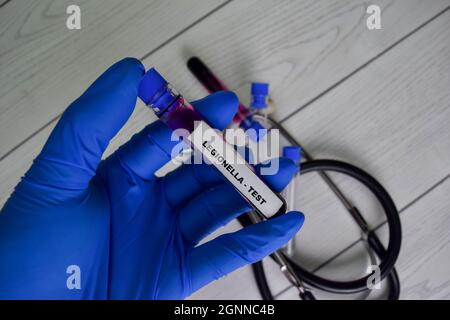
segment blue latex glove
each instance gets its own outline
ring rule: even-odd
[[[115,64],[94,82],[86,92],[65,111],[41,152],[2,210],[0,216],[0,298],[85,299],[154,299],[183,298],[212,281],[240,267],[261,259],[286,243],[300,228],[304,219],[302,214],[293,212],[272,220],[248,227],[237,232],[220,236],[202,245],[196,245],[204,237],[250,208],[231,186],[222,179],[212,166],[205,165],[185,165],[162,178],[156,178],[153,173],[169,160],[171,150],[175,143],[170,140],[171,132],[166,125],[158,121],[149,125],[103,162],[101,156],[110,141],[125,123],[135,107],[140,80],[145,69],[137,59],[125,59]],[[221,92],[194,103],[196,109],[205,116],[210,123],[219,129],[224,129],[237,109],[237,98],[232,92]],[[278,175],[264,177],[273,189],[280,191],[290,180],[296,169],[290,160],[282,159]]]

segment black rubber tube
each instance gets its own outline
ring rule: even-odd
[[[332,171],[341,173],[350,176],[365,185],[375,196],[382,206],[386,214],[389,231],[389,241],[387,251],[373,231],[369,233],[368,241],[370,246],[378,256],[381,261],[379,265],[381,280],[389,276],[390,287],[389,299],[398,299],[400,292],[400,283],[396,272],[394,266],[399,254],[402,236],[401,229],[401,225],[397,209],[389,194],[377,180],[364,171],[352,165],[342,162],[334,160],[314,160],[302,163],[301,175],[319,171]],[[346,294],[362,292],[367,290],[367,282],[369,275],[359,279],[345,282],[326,279],[318,276],[304,269],[286,256],[296,273],[303,281],[311,286],[324,291],[340,294]],[[270,290],[264,271],[262,263],[258,261],[253,268],[260,292],[264,299],[269,299],[273,296]],[[242,216],[238,219],[244,226],[249,224],[248,218]]]
[[[266,276],[264,269],[263,261],[259,261],[252,264],[253,275],[254,275],[257,286],[263,300],[275,300],[271,292]],[[237,218],[238,220],[243,227],[249,226],[253,223],[247,214],[243,214]]]
[[[253,273],[258,287],[258,289],[261,295],[262,299],[267,301],[270,300],[274,300],[274,298],[271,292],[265,273],[263,264],[261,261],[256,263],[252,264]]]
[[[385,212],[389,231],[389,241],[386,254],[382,258],[379,266],[381,279],[384,279],[392,270],[398,257],[401,245],[401,225],[397,209],[389,194],[377,180],[364,171],[350,164],[334,160],[313,160],[302,164],[301,174],[305,174],[316,171],[329,171],[341,173],[350,176],[363,184],[371,191],[381,204]],[[294,263],[293,267],[301,278],[307,283],[322,290],[337,293],[355,293],[367,290],[367,281],[370,275],[364,277],[356,280],[343,282],[326,279],[306,271]]]

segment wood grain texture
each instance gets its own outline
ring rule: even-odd
[[[450,62],[450,32],[444,31],[449,29],[450,13],[447,12],[378,60],[306,109],[286,121],[286,126],[318,156],[339,158],[365,168],[381,181],[393,196],[399,208],[403,208],[450,172],[450,132],[447,127],[450,117]],[[317,177],[305,176],[301,181],[297,199],[299,206],[307,215],[306,223],[298,236],[297,245],[301,249],[296,258],[305,266],[314,269],[359,238],[359,230],[326,189]],[[367,217],[371,225],[375,226],[383,221],[383,216],[377,203],[362,187],[347,179],[333,175],[334,180],[345,190],[350,192],[350,197]],[[354,259],[354,255],[335,261],[342,266],[344,275],[350,270],[364,272],[364,261]],[[352,146],[349,151],[343,146]],[[355,276],[350,272],[349,277]],[[316,195],[323,194],[323,198]]]
[[[223,0],[205,1],[156,1],[138,0],[78,1],[81,11],[81,30],[67,30],[66,25],[66,8],[72,1],[38,1],[16,0],[0,9],[0,71],[0,136],[1,156],[35,132],[50,120],[62,112],[65,107],[85,90],[86,86],[115,61],[127,56],[142,57],[224,2]]]
[[[278,115],[282,117],[312,98],[399,39],[450,4],[450,0],[434,0],[426,3],[420,0],[379,1],[384,13],[384,25],[390,32],[369,32],[364,25],[366,2],[361,0],[343,1],[284,1],[281,6],[278,1],[270,0],[256,4],[251,1],[231,3],[198,26],[185,33],[164,50],[146,60],[147,65],[155,64],[165,73],[169,74],[174,83],[190,97],[197,97],[203,94],[199,86],[192,86],[193,78],[186,73],[185,58],[194,53],[204,57],[234,88],[247,91],[247,84],[255,79],[268,80],[272,83],[273,93],[279,103]],[[2,69],[2,82],[0,88],[0,143],[4,154],[61,112],[103,70],[114,61],[126,55],[141,57],[199,16],[214,7],[218,2],[195,3],[182,1],[178,2],[92,1],[81,3],[82,10],[86,11],[83,28],[80,32],[69,31],[64,27],[66,2],[28,2],[24,4],[18,0],[5,7],[0,13],[3,49],[0,53]]]
[[[401,299],[450,299],[450,275],[449,271],[450,259],[450,196],[450,178],[447,178],[417,202],[412,205],[400,215],[403,228],[403,240],[402,247],[396,267],[399,274],[401,285]],[[367,265],[367,255],[363,244],[359,242],[319,271],[318,274],[331,278],[340,279],[351,279],[365,274],[364,266]],[[352,295],[344,296],[318,292],[317,297],[322,299],[351,298],[358,298],[362,295]],[[292,288],[279,295],[277,299],[297,299],[296,289]],[[375,290],[370,295],[369,299],[379,296],[385,296],[386,286],[382,285],[381,291]],[[376,233],[385,240],[388,236],[387,226],[383,225]]]
[[[245,19],[252,3],[238,4],[231,3],[160,50],[143,61],[148,65],[157,65],[188,98],[196,98],[203,95],[203,89],[185,69],[185,59],[194,53],[199,55],[212,64],[224,79],[240,92],[248,88],[248,84],[251,80],[264,78],[277,86],[284,81],[284,73],[277,71],[299,52],[309,57],[305,60],[312,64],[317,55],[313,47],[336,48],[328,50],[327,59],[315,63],[320,68],[314,73],[302,74],[294,80],[285,80],[298,86],[298,93],[285,94],[280,90],[274,90],[273,95],[279,109],[279,116],[286,115],[321,91],[359,66],[362,62],[370,59],[441,10],[450,2],[435,0],[425,5],[419,0],[413,3],[409,1],[384,1],[385,25],[392,25],[396,22],[396,28],[377,35],[372,45],[358,55],[358,60],[340,51],[350,52],[375,33],[359,32],[352,32],[348,24],[355,25],[364,13],[364,1],[339,2],[297,1],[289,4],[290,10],[280,10],[272,0],[258,4],[261,10],[253,13],[251,23]],[[70,81],[53,81],[50,85],[41,79],[47,77],[41,73],[36,73],[40,85],[49,85],[48,90],[34,86],[32,95],[26,94],[21,101],[29,108],[46,108],[60,111],[89,84],[95,73],[99,74],[98,68],[88,65],[88,77],[84,79],[71,77]],[[1,118],[10,128],[0,135],[2,151],[7,152],[9,144],[14,145],[11,141],[26,138],[21,128],[22,125],[35,131],[36,116],[24,110],[18,120],[3,113]],[[328,27],[330,31],[350,29],[345,35],[346,42],[341,44],[338,40],[334,47],[322,38],[315,38],[310,35],[311,41],[298,43],[298,36],[312,32],[320,25],[322,29]],[[135,128],[143,126],[149,118],[147,109],[138,107],[134,116],[117,138],[117,143],[111,143],[110,150],[114,149],[129,138]],[[30,164],[36,153],[26,151],[27,157],[20,158],[19,169],[10,166],[6,172],[17,179],[24,173],[23,168]],[[0,193],[0,203],[4,203],[14,184],[3,183]],[[0,96],[0,107],[17,110],[22,109],[4,96]],[[84,60],[75,60],[67,66],[70,70],[80,69],[79,75],[84,74]],[[338,73],[322,73],[322,69],[330,68],[334,64],[344,68]],[[41,144],[46,140],[49,130],[45,130],[32,140]],[[313,88],[306,90],[301,89],[312,81],[313,77],[321,78]],[[279,55],[271,52],[277,43],[282,38],[286,44],[278,49]],[[242,45],[249,56],[236,55]],[[288,19],[289,15],[294,15],[299,18],[295,24]],[[25,83],[15,83],[16,87],[19,91],[26,87]],[[258,21],[272,21],[262,32],[263,25]],[[240,61],[248,58],[254,67]],[[241,63],[248,65],[248,68],[238,68]],[[53,85],[65,85],[64,88],[57,87],[49,88]],[[41,95],[40,99],[33,99],[34,95]],[[257,41],[251,40],[258,36],[262,38]],[[261,59],[262,52],[268,52],[263,56],[267,59]],[[31,144],[26,144],[23,148],[28,149]],[[2,75],[2,81],[7,81],[6,77]],[[279,101],[287,99],[291,100],[283,103]],[[249,44],[258,50],[248,48]],[[39,100],[41,107],[36,107]],[[1,125],[0,130],[7,127]],[[58,114],[52,111],[52,115]]]
[[[398,268],[402,285],[401,299],[450,299],[450,196],[450,178],[423,199],[404,212],[402,221],[404,232],[404,240],[398,263]],[[383,227],[379,233],[384,238],[388,237],[387,227]]]
[[[288,129],[307,146],[312,154],[322,158],[335,158],[355,164],[374,175],[390,193],[400,210],[450,172],[450,131],[448,125],[450,118],[450,45],[450,12],[447,12],[398,46],[309,107],[285,122]],[[311,261],[310,255],[320,255],[323,262],[359,238],[358,228],[345,217],[335,217],[322,208],[309,214],[305,209],[306,222],[298,240],[302,252],[299,259],[308,265]],[[372,227],[382,222],[384,217],[380,214],[370,214],[370,205],[374,201],[356,201]],[[352,190],[345,181],[337,181],[346,190]],[[299,189],[299,200],[305,194]],[[353,200],[361,200],[353,194]]]
[[[208,20],[192,29],[160,51],[151,56],[144,63],[148,66],[157,66],[186,97],[193,99],[203,96],[205,92],[190,73],[186,72],[185,62],[191,55],[199,55],[246,103],[251,81],[268,81],[271,85],[271,96],[277,103],[275,117],[281,120],[371,59],[378,55],[400,39],[450,5],[450,1],[414,2],[409,1],[381,1],[385,26],[388,31],[376,32],[368,31],[365,24],[365,15],[366,2],[359,1],[285,1],[286,5],[279,5],[280,1],[258,1],[258,6],[249,1],[243,2],[232,2]]]
[[[250,82],[256,80],[268,80],[272,86],[273,98],[277,103],[277,118],[282,119],[386,49],[449,5],[450,1],[379,1],[383,8],[384,31],[370,33],[365,27],[365,1],[313,1],[286,1],[281,7],[277,1],[258,2],[257,9],[252,1],[232,2],[145,59],[146,66],[156,65],[187,98],[198,98],[205,93],[185,68],[185,60],[193,53],[202,57],[244,98]],[[439,111],[444,119],[448,115],[439,103],[448,101],[448,96],[441,92],[447,83],[437,84],[432,74],[437,68],[449,74],[442,60],[435,61],[430,49],[415,47],[428,39],[424,35],[408,49],[412,52],[402,49],[393,59],[377,58],[375,69],[365,69],[352,77],[361,76],[349,87],[347,81],[333,90],[333,99],[322,102],[327,96],[306,108],[285,123],[313,153],[337,157],[362,166],[378,177],[382,177],[402,198],[400,204],[405,204],[421,191],[414,177],[426,159],[430,159],[435,173],[426,179],[424,171],[419,177],[426,185],[449,168],[442,164],[448,149],[442,148],[443,119],[436,116]],[[310,175],[302,186],[314,185],[309,192],[301,192],[300,207],[305,211],[318,213],[308,218],[299,242],[300,246],[306,239],[316,246],[303,251],[300,259],[313,269],[359,236],[357,230],[346,213],[332,197],[318,199],[313,195],[329,192],[321,182]],[[50,131],[51,125],[33,137],[0,163],[1,180],[0,201],[4,202],[14,186],[40,149]],[[31,95],[25,95],[22,106],[36,105],[43,114],[48,109],[60,111],[87,86],[90,79],[77,78],[63,88],[61,82],[45,84],[46,90],[32,87],[31,96],[40,96],[30,104]],[[249,267],[243,269],[210,285],[191,298],[259,298]],[[129,122],[111,144],[107,153],[112,152],[132,134],[155,118],[140,104]],[[338,177],[338,182],[351,189],[351,196],[365,209],[381,219],[373,200],[363,201],[367,196],[361,187]],[[274,265],[268,265],[275,293],[287,285]],[[418,146],[426,155],[413,154],[411,162],[412,138],[404,140],[410,134],[418,138],[424,135],[434,139],[432,145],[420,138]],[[396,132],[389,131],[394,139],[382,135],[386,128],[382,124],[405,114]],[[381,96],[372,101],[351,100],[351,93],[361,91],[357,99],[372,93],[373,85]],[[397,150],[393,159],[397,164],[392,168],[388,157],[383,154],[395,146]],[[67,65],[72,71],[85,61],[75,59]],[[412,65],[403,66],[402,54],[415,59]],[[378,137],[367,134],[367,127],[384,139],[373,146]],[[23,112],[25,127],[34,126],[28,117],[28,112]],[[435,65],[430,73],[424,65],[430,57]],[[449,48],[433,42],[434,49],[440,52]],[[54,90],[57,96],[47,101],[45,94]],[[11,130],[8,136],[14,139],[23,133]],[[342,140],[326,140],[324,131],[336,139],[342,136]],[[408,162],[397,175],[399,163]],[[344,146],[352,146],[351,152],[344,153]],[[414,105],[413,112],[404,109],[410,104]],[[2,114],[2,122],[15,121],[13,116],[7,121]],[[422,160],[415,166],[410,163],[418,158]],[[233,230],[236,226],[231,225],[221,232]],[[90,67],[97,61],[92,54]],[[387,83],[380,83],[381,77],[387,77]],[[417,76],[420,83],[413,82],[412,76]],[[402,44],[387,52],[400,50]],[[436,159],[433,153],[437,151],[442,155]],[[429,116],[423,113],[432,106]],[[406,192],[397,191],[405,186]],[[373,161],[374,155],[382,159]],[[393,98],[396,104],[388,104]],[[4,100],[0,95],[1,107]],[[1,143],[3,151],[3,133]],[[409,90],[416,94],[409,95]]]

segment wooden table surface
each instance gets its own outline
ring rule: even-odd
[[[397,266],[401,281],[403,299],[450,298],[450,0],[281,0],[201,0],[181,1],[116,0],[76,1],[81,9],[81,30],[67,30],[66,25],[68,0],[11,0],[0,3],[0,206],[4,203],[41,148],[62,112],[99,74],[116,61],[127,56],[139,57],[147,67],[156,66],[189,99],[198,99],[207,93],[186,69],[186,60],[193,55],[201,57],[245,102],[251,81],[268,81],[271,86],[271,97],[276,105],[274,116],[297,138],[314,157],[339,159],[359,166],[377,178],[391,194],[400,212],[403,225],[403,244]],[[320,179],[311,175],[302,177],[296,204],[306,215],[305,225],[297,236],[298,260],[316,273],[337,279],[350,279],[364,274],[367,260],[359,229]],[[250,267],[245,267],[195,293],[190,299],[260,299]],[[384,218],[377,203],[360,185],[341,176],[333,176],[385,241],[388,237]],[[139,101],[133,116],[107,149],[109,154],[155,118]],[[296,292],[281,275],[274,263],[266,258],[265,265],[273,291],[279,299],[297,299]],[[371,3],[381,6],[382,30],[368,30],[366,9]],[[228,232],[239,227],[233,222],[219,232]],[[339,296],[317,292],[319,298],[344,298]],[[371,297],[382,296],[384,291],[372,292]]]

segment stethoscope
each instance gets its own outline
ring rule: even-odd
[[[302,155],[305,160],[301,165],[300,175],[305,175],[312,172],[317,172],[349,213],[361,230],[363,240],[368,250],[371,265],[375,266],[379,273],[379,282],[388,278],[389,288],[388,299],[392,300],[400,298],[400,284],[398,275],[395,269],[395,263],[398,257],[401,245],[401,225],[399,215],[395,205],[389,194],[379,182],[369,174],[361,169],[350,164],[335,160],[315,160],[305,149],[284,127],[269,116],[266,120],[269,124],[267,130],[277,129],[291,145],[301,147]],[[310,288],[315,288],[327,292],[339,294],[348,294],[364,292],[368,294],[370,290],[368,284],[374,279],[370,273],[361,278],[349,281],[337,281],[324,278],[304,269],[282,250],[278,250],[270,256],[278,264],[282,273],[297,290],[301,299],[306,300],[316,300]],[[389,241],[386,249],[373,229],[372,231],[363,216],[358,209],[345,195],[326,172],[334,172],[343,174],[360,182],[369,189],[381,205],[386,216],[389,233]],[[206,88],[210,92],[214,92],[228,89],[224,85],[199,58],[193,57],[188,60],[188,68],[194,75]],[[264,300],[273,300],[274,298],[269,286],[262,262],[256,262],[252,267],[259,291]],[[260,216],[251,212],[238,218],[239,222],[244,226],[259,222]],[[378,265],[375,260],[379,260]]]

